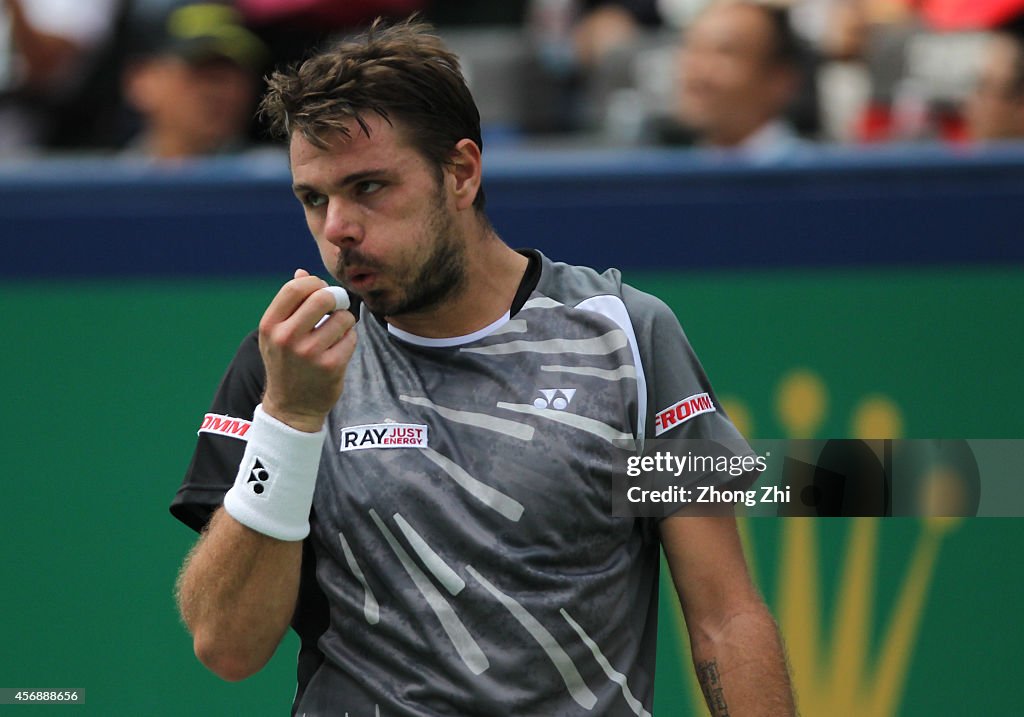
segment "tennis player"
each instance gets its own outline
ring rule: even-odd
[[[454,56],[423,24],[408,22],[341,43],[272,78],[262,111],[289,144],[293,186],[328,272],[348,291],[353,307],[343,311],[323,280],[301,269],[278,292],[232,362],[201,426],[193,461],[171,508],[174,515],[203,534],[179,574],[178,601],[199,659],[223,679],[240,680],[263,668],[291,624],[301,641],[293,715],[518,715],[650,715],[654,688],[660,548],[664,550],[690,635],[696,671],[713,715],[790,715],[795,710],[777,628],[749,576],[732,517],[623,518],[612,514],[612,477],[645,441],[656,436],[742,440],[720,406],[673,313],[663,303],[622,283],[619,274],[556,263],[536,251],[514,251],[501,240],[485,216],[479,115]]]

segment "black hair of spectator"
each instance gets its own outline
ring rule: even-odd
[[[616,6],[626,11],[641,25],[648,28],[659,27],[663,22],[658,6],[657,0],[582,0],[581,9],[584,13],[590,12],[604,6]]]
[[[762,5],[757,3],[750,4],[762,10],[772,26],[773,42],[772,60],[779,65],[792,67],[798,69],[802,67],[807,54],[807,48],[794,30],[788,10],[783,7]]]
[[[69,95],[52,102],[47,108],[55,120],[43,140],[47,150],[74,151],[110,150],[122,145],[128,135],[121,93],[121,71],[127,54],[130,14],[135,0],[118,0],[109,37],[97,50],[79,86]]]
[[[769,60],[778,66],[795,72],[799,78],[799,88],[796,96],[786,113],[789,119],[799,134],[805,137],[816,137],[821,130],[821,120],[817,84],[810,79],[816,76],[820,60],[816,51],[797,34],[791,21],[790,13],[786,7],[766,5],[750,0],[745,0],[745,4],[762,12],[771,25],[773,45]]]

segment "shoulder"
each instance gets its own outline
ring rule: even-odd
[[[603,295],[620,295],[622,286],[621,274],[618,269],[610,268],[601,274],[591,267],[575,265],[553,261],[538,252],[541,260],[541,274],[536,289],[542,295],[569,306],[574,306],[591,297]]]
[[[623,282],[621,271],[616,268],[609,268],[602,273],[590,267],[552,261],[541,254],[542,272],[536,290],[542,295],[570,307],[577,307],[603,297],[613,297],[623,304],[630,314],[647,318],[673,316],[672,311],[664,302],[652,295],[637,289]]]
[[[620,270],[612,267],[601,273],[592,268],[552,261],[541,254],[542,272],[535,292],[545,299],[570,308],[604,315],[635,336],[643,348],[659,332],[682,335],[680,324],[673,311],[665,302],[653,295],[640,290],[624,282]]]

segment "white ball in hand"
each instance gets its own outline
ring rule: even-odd
[[[330,286],[323,289],[333,295],[335,302],[335,311],[347,310],[350,306],[350,301],[348,293],[344,288],[335,286]]]

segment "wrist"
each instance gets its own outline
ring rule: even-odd
[[[287,410],[265,396],[261,404],[264,414],[296,430],[307,433],[317,433],[323,428],[327,415],[315,412],[306,413]]]
[[[258,532],[283,541],[303,540],[309,534],[309,517],[326,430],[303,431],[268,414],[261,406],[257,406],[247,438],[247,444],[234,484],[224,497],[224,509],[237,521]]]

